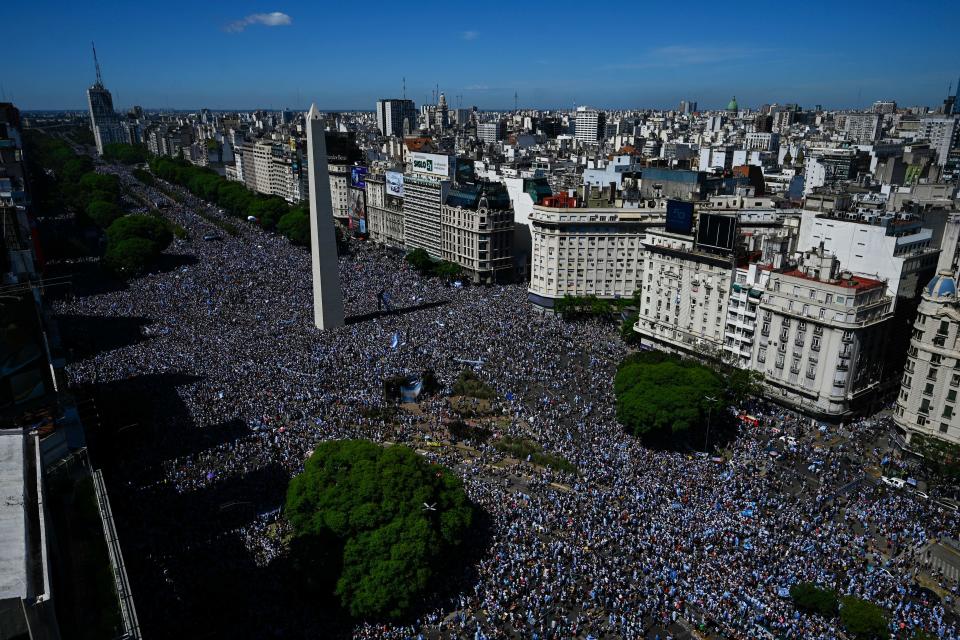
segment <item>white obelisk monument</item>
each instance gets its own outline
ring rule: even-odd
[[[310,210],[310,222],[315,326],[321,329],[330,329],[344,325],[344,311],[342,293],[339,280],[337,250],[329,178],[324,122],[314,103],[306,115]]]

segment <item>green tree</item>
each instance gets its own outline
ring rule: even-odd
[[[132,238],[140,238],[152,242],[155,247],[155,254],[158,254],[168,247],[172,241],[173,235],[169,225],[162,218],[142,215],[130,215],[117,219],[108,227],[106,232],[109,243],[119,243]]]
[[[461,266],[455,263],[448,261],[441,261],[434,264],[432,271],[433,275],[449,280],[455,279],[461,276],[462,272]]]
[[[831,618],[836,615],[839,605],[839,601],[835,591],[820,588],[809,582],[801,582],[790,587],[790,594],[796,607],[805,611],[819,614],[827,618]]]
[[[103,152],[103,159],[109,162],[116,162],[128,165],[146,162],[149,157],[149,153],[145,145],[134,145],[119,143],[104,145]]]
[[[433,265],[433,260],[426,250],[421,248],[417,248],[407,254],[405,260],[416,270],[423,275],[427,275],[432,271]]]
[[[156,245],[146,238],[132,237],[116,242],[110,242],[103,258],[103,265],[109,270],[120,276],[126,277],[138,275],[144,272],[157,256]]]
[[[280,218],[277,224],[277,231],[289,239],[295,244],[306,246],[310,246],[310,221],[308,212],[303,207],[298,207],[291,210]]]
[[[889,637],[888,620],[885,611],[880,607],[868,601],[852,596],[843,597],[840,612],[841,620],[846,630],[859,640],[884,640]]]
[[[276,197],[262,197],[254,200],[250,205],[247,211],[247,215],[255,216],[258,220],[261,226],[267,229],[273,229],[281,217],[289,211],[289,206],[283,199]]]
[[[618,369],[614,385],[617,398],[617,418],[628,430],[638,436],[668,437],[672,435],[683,435],[691,429],[702,426],[709,410],[715,409],[714,402],[723,396],[724,384],[719,375],[709,368],[695,362],[659,352],[641,352],[627,357]]]
[[[116,220],[123,215],[122,210],[115,204],[111,201],[99,200],[94,200],[87,205],[85,210],[88,217],[99,227],[104,229],[108,227]]]
[[[295,549],[297,566],[320,573],[337,572],[335,592],[351,615],[364,618],[399,618],[409,611],[429,586],[460,551],[475,514],[459,479],[443,468],[429,463],[405,446],[382,447],[369,441],[350,440],[321,443],[306,463],[303,472],[291,481],[287,494],[285,514],[294,528],[294,538],[290,548]]]

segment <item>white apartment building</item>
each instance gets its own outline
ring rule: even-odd
[[[441,215],[442,207],[450,187],[451,181],[422,175],[405,175],[403,208],[404,224],[404,246],[410,250],[421,248],[425,250],[433,257],[438,259],[442,257],[441,236]]]
[[[856,213],[846,214],[840,211],[822,212],[803,209],[800,230],[799,247],[813,247],[822,244],[827,251],[836,256],[844,268],[855,274],[887,282],[887,295],[897,298],[914,298],[920,287],[931,275],[937,264],[939,249],[933,245],[933,231],[921,226],[920,221],[900,219],[894,216],[861,215]]]
[[[368,174],[366,178],[367,210],[369,236],[372,241],[401,249],[404,245],[404,231],[403,200],[401,196],[387,194],[385,174]]]
[[[945,270],[938,273],[923,290],[914,325],[894,416],[899,444],[909,449],[917,447],[917,437],[937,439],[955,445],[960,444],[960,417],[957,410],[957,402],[960,391],[960,305],[957,298],[957,283],[952,271]]]
[[[645,229],[652,225],[663,223],[663,212],[645,213],[630,209],[558,207],[548,205],[555,203],[548,199],[542,204],[535,204],[529,216],[531,239],[531,256],[529,297],[532,302],[547,309],[553,308],[555,301],[566,296],[596,296],[602,298],[631,297],[640,284],[642,241]]]
[[[844,131],[847,139],[858,144],[868,144],[873,142],[880,137],[882,122],[882,116],[874,113],[851,113],[846,116]]]
[[[820,247],[805,253],[797,269],[771,272],[758,307],[760,328],[750,368],[763,374],[766,392],[770,397],[808,413],[834,417],[844,416],[871,400],[883,377],[892,317],[892,297],[887,295],[885,282],[841,271],[839,259]]]
[[[753,151],[766,151],[776,153],[779,151],[780,143],[780,133],[751,132],[746,134],[746,150]]]
[[[918,136],[929,140],[932,148],[936,150],[937,156],[937,163],[942,166],[946,163],[950,150],[960,142],[960,116],[946,116],[922,118],[919,123]]]
[[[691,354],[700,357],[714,357],[723,351],[729,299],[735,266],[732,254],[726,255],[703,251],[696,246],[692,235],[674,233],[658,228],[647,231],[643,244],[639,318],[633,328],[640,336],[642,344],[661,350]]]
[[[574,133],[576,140],[582,143],[596,143],[602,140],[605,129],[605,114],[597,110],[582,106],[577,108],[575,118],[575,131]]]
[[[723,351],[725,359],[741,368],[750,368],[756,336],[758,306],[770,274],[769,265],[749,263],[737,267],[728,305],[726,318]]]

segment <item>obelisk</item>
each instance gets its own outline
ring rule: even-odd
[[[339,279],[336,240],[332,207],[324,122],[314,103],[306,115],[309,193],[310,201],[310,222],[315,326],[321,329],[330,329],[344,325],[343,299]]]

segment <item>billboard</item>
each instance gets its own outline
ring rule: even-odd
[[[698,249],[705,249],[709,251],[732,252],[734,248],[737,234],[737,216],[705,213],[701,213],[698,220],[696,243]]]
[[[365,179],[368,172],[367,167],[359,166],[351,166],[350,186],[357,189],[365,189]]]
[[[385,176],[386,194],[400,198],[404,198],[404,189],[403,174],[395,171],[386,171]]]
[[[684,234],[690,234],[693,227],[693,222],[694,206],[692,202],[668,199],[666,207],[666,231]]]
[[[433,175],[443,177],[449,177],[450,173],[449,163],[450,157],[445,155],[413,152],[410,156],[412,171],[416,173]]]
[[[367,223],[366,194],[364,190],[356,188],[349,188],[349,217],[348,221],[349,227],[355,236],[367,237]]]

